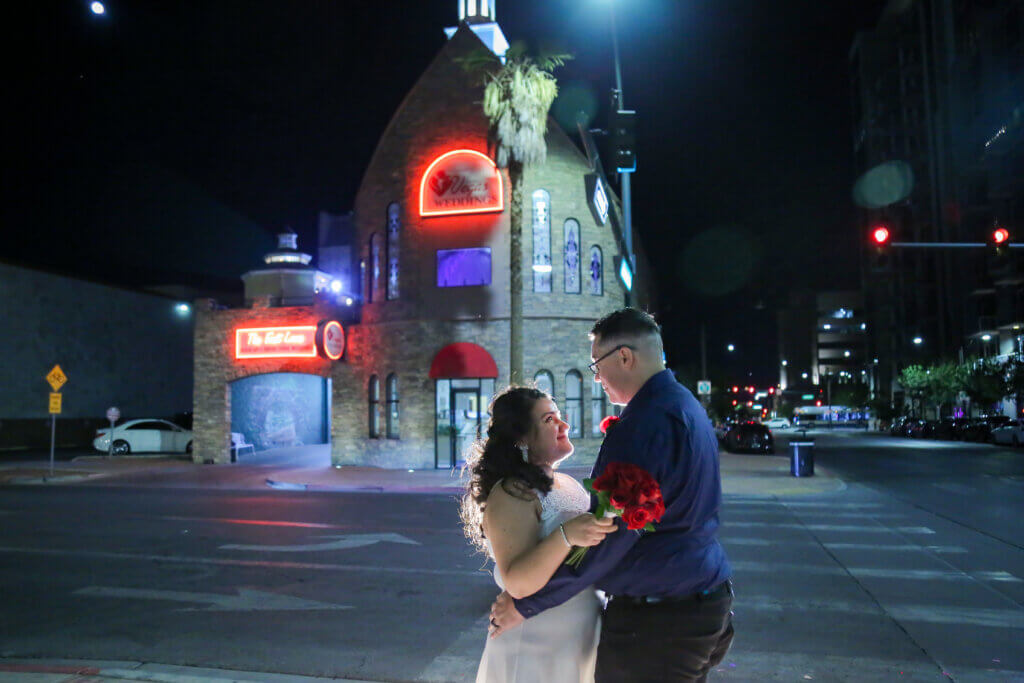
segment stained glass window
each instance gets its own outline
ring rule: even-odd
[[[569,437],[582,437],[583,432],[582,377],[578,371],[572,370],[565,375],[566,387],[566,395],[564,417],[565,421],[569,423]]]
[[[368,257],[369,261],[368,266],[369,278],[366,296],[366,302],[370,303],[381,300],[382,243],[380,232],[371,234]]]
[[[370,438],[380,438],[380,433],[379,405],[380,403],[380,389],[378,376],[375,374],[370,376],[367,389],[368,401],[368,432]]]
[[[581,263],[580,242],[580,227],[577,220],[570,218],[565,221],[564,226],[564,284],[566,293],[581,293],[580,268]]]
[[[397,375],[393,373],[388,375],[386,382],[386,428],[387,438],[392,439],[399,439],[399,407],[398,384]]]
[[[598,381],[593,381],[592,386],[591,415],[592,428],[591,431],[591,436],[601,436],[600,425],[605,416],[606,408],[606,399],[603,387]]]
[[[391,301],[399,298],[399,264],[400,212],[398,203],[391,203],[387,210],[387,269],[388,274],[386,298]]]
[[[589,267],[590,281],[589,290],[591,295],[603,296],[603,262],[602,251],[599,246],[593,245],[590,251],[590,262]]]
[[[552,374],[546,370],[542,370],[537,372],[534,378],[534,383],[537,389],[546,393],[552,396],[554,395],[553,378]]]
[[[535,292],[552,292],[552,278],[550,206],[550,196],[547,191],[540,189],[533,192],[532,197],[533,266],[533,283]]]

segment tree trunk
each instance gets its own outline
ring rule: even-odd
[[[508,169],[511,188],[510,207],[510,368],[509,377],[510,384],[518,385],[523,383],[524,350],[523,345],[523,297],[522,254],[523,187],[523,165],[515,161],[510,161]]]

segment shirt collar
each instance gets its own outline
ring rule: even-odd
[[[637,409],[645,403],[649,401],[654,394],[664,388],[668,387],[675,380],[674,376],[670,370],[667,368],[652,375],[641,387],[625,407],[619,417],[624,417],[629,413]]]

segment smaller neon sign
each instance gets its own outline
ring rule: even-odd
[[[503,188],[501,174],[491,158],[479,151],[462,149],[448,152],[438,157],[428,166],[421,179],[419,203],[420,216],[434,216],[496,212],[503,211]]]
[[[243,328],[235,329],[235,359],[272,358],[311,358],[317,356],[316,334],[317,326],[308,325],[302,326]]]
[[[344,352],[345,344],[345,333],[341,324],[335,320],[328,320],[320,323],[317,328],[316,343],[317,349],[321,352],[323,356],[330,360],[336,360],[340,359]]]

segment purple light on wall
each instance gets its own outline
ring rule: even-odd
[[[442,250],[437,251],[437,287],[445,287],[491,285],[491,248],[471,248],[470,249]]]

